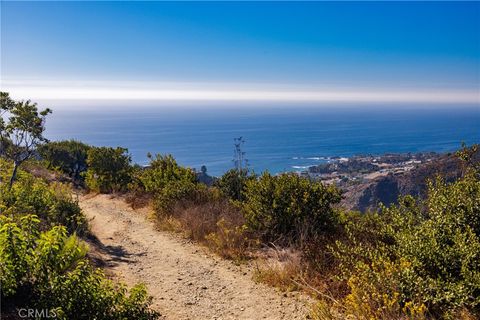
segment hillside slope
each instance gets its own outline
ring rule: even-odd
[[[342,205],[344,208],[362,211],[363,212],[369,210],[378,208],[379,202],[387,205],[396,204],[399,196],[411,195],[417,197],[425,197],[427,189],[427,180],[434,179],[438,175],[444,177],[447,181],[452,182],[462,176],[463,172],[461,161],[453,154],[442,156],[429,163],[422,164],[409,171],[396,174],[390,174],[386,176],[381,176],[371,181],[352,186],[345,190]]]

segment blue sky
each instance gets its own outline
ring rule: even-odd
[[[309,95],[314,100],[330,99],[333,93],[353,100],[378,96],[415,97],[415,93],[424,93],[420,100],[441,100],[444,94],[447,102],[457,101],[479,102],[480,70],[480,2],[401,2],[397,3],[385,2],[302,2],[211,2],[207,3],[165,2],[1,2],[1,68],[2,88],[18,94],[32,94],[34,98],[50,98],[79,99],[88,95],[102,100],[123,93],[139,99],[208,99],[212,97],[222,100],[231,97],[258,99],[295,99]]]

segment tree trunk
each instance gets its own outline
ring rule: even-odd
[[[9,189],[11,189],[16,178],[18,168],[19,164],[16,162],[14,162],[14,166],[10,180],[9,187]]]

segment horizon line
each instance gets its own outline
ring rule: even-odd
[[[9,92],[12,97],[18,99],[42,100],[113,101],[123,100],[128,101],[154,101],[199,103],[206,102],[240,102],[244,103],[261,102],[280,103],[284,102],[313,103],[332,102],[345,103],[379,103],[433,103],[448,104],[452,103],[467,104],[480,104],[480,90],[464,89],[430,88],[371,88],[331,86],[323,86],[319,87],[300,85],[270,84],[255,84],[254,86],[246,84],[185,82],[150,82],[92,81],[88,82],[56,81],[3,81],[0,85],[2,91]]]

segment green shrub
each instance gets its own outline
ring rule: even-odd
[[[194,184],[196,181],[196,176],[193,170],[179,166],[175,160],[171,155],[163,155],[157,154],[154,158],[150,156],[150,162],[149,167],[142,172],[140,172],[138,179],[146,192],[155,193],[161,191],[173,182],[180,181],[184,184]]]
[[[5,308],[25,307],[20,302],[27,302],[29,307],[48,310],[59,319],[157,319],[159,314],[149,309],[151,299],[147,295],[144,286],[136,286],[128,292],[124,286],[116,285],[105,277],[101,271],[91,267],[85,257],[88,248],[75,235],[67,236],[67,230],[62,226],[56,226],[47,231],[40,233],[38,228],[40,221],[35,215],[26,215],[21,218],[20,224],[15,223],[12,219],[2,216],[0,220],[0,267],[1,297]]]
[[[77,201],[72,197],[69,187],[59,183],[55,183],[49,185],[41,179],[35,178],[26,172],[20,171],[17,183],[10,189],[6,183],[0,184],[0,214],[11,217],[18,222],[23,215],[34,214],[40,218],[42,231],[56,225],[62,225],[66,227],[69,233],[84,234],[87,230],[87,220],[81,211]]]
[[[132,173],[131,159],[127,149],[119,147],[115,148],[107,147],[91,147],[87,153],[87,162],[88,168],[85,180],[87,187],[91,190],[103,193],[126,191],[131,180],[131,171]]]
[[[367,214],[363,219],[369,223],[350,223],[348,228],[349,240],[337,243],[336,251],[343,277],[347,282],[351,292],[345,299],[347,307],[346,313],[358,316],[389,319],[393,313],[378,314],[376,310],[385,309],[414,318],[420,318],[424,314],[436,318],[456,319],[465,310],[478,315],[480,310],[480,182],[475,172],[470,172],[454,183],[448,184],[439,179],[429,184],[428,198],[423,202],[419,202],[411,197],[402,198],[399,205],[386,208],[379,214]],[[366,225],[370,226],[370,230],[364,229]]]
[[[133,182],[129,185],[129,189],[137,193],[145,192],[152,195],[154,207],[157,213],[162,216],[169,215],[177,203],[181,201],[186,202],[191,201],[195,201],[205,196],[204,190],[206,187],[197,183],[195,173],[190,169],[179,166],[171,155],[156,155],[154,159],[150,156],[150,163],[149,167],[143,170],[137,170]]]
[[[81,180],[83,178],[81,174],[87,170],[87,152],[91,147],[88,145],[76,140],[67,140],[61,141],[49,142],[38,147],[38,150],[43,159],[47,161],[48,169],[55,168],[68,175],[73,179],[77,181]]]
[[[440,180],[429,186],[429,196],[426,204],[427,210],[426,215],[421,212],[421,208],[417,209],[418,215],[426,219],[411,228],[403,228],[392,234],[396,245],[396,255],[405,259],[411,263],[411,272],[416,276],[404,282],[405,291],[410,295],[421,298],[429,307],[431,311],[437,314],[449,314],[463,307],[479,311],[480,303],[480,181],[471,174],[453,184],[449,185]],[[394,216],[399,214],[397,208],[386,214]]]
[[[243,170],[231,169],[224,174],[215,182],[215,186],[219,188],[223,193],[227,197],[233,200],[238,201],[243,201],[244,199],[245,188],[248,180],[256,179],[254,175],[250,175],[247,170]]]
[[[252,230],[260,232],[264,241],[274,241],[280,238],[296,242],[302,237],[309,237],[335,228],[337,218],[332,205],[337,204],[341,198],[339,190],[332,186],[326,186],[319,182],[314,182],[294,174],[284,174],[273,176],[266,172],[258,178],[247,181],[245,192],[244,211],[247,227]]]

